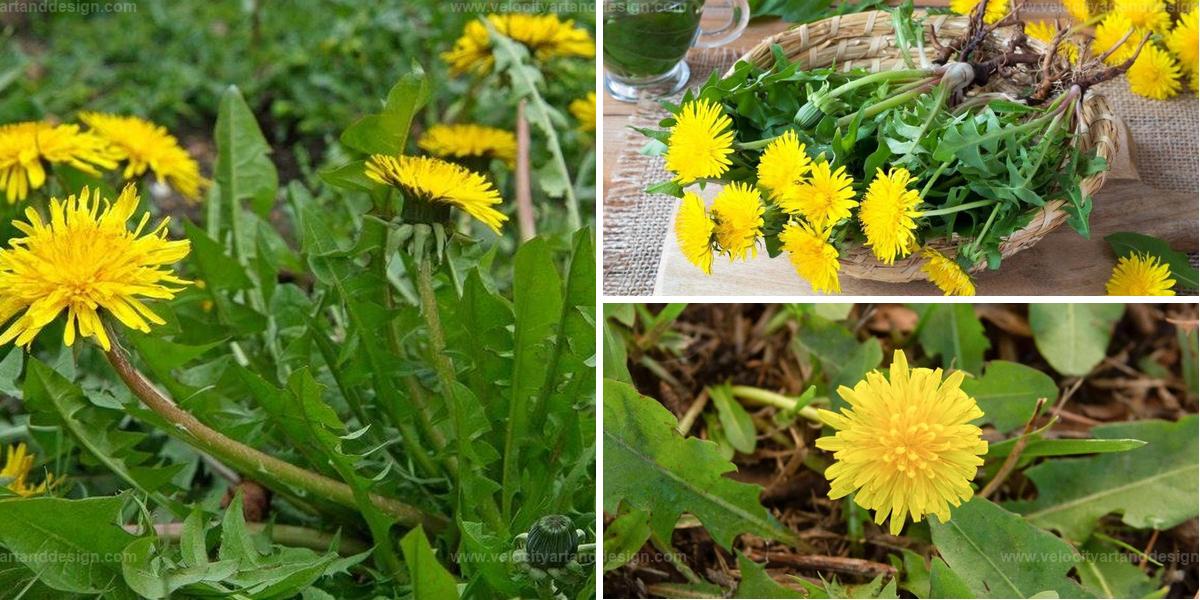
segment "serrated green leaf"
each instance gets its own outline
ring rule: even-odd
[[[759,502],[761,487],[730,480],[722,475],[734,469],[733,464],[721,458],[715,444],[694,438],[684,438],[676,432],[677,419],[658,403],[642,396],[630,385],[608,380],[604,386],[604,476],[607,483],[604,498],[606,509],[615,513],[621,501],[651,514],[651,528],[663,539],[668,539],[680,515],[687,511],[697,517],[720,546],[728,549],[737,535],[744,533],[794,543],[795,536],[776,522]]]
[[[22,393],[18,381],[23,369],[23,362],[25,351],[19,347],[13,347],[2,361],[0,361],[0,393],[19,399]]]
[[[978,375],[982,368],[984,351],[991,346],[972,305],[964,303],[941,303],[924,305],[920,310],[921,316],[918,326],[920,343],[928,355],[941,357],[941,363],[944,369],[959,369]]]
[[[995,360],[987,363],[983,376],[978,378],[968,378],[963,381],[962,388],[967,394],[975,398],[985,416],[975,421],[979,424],[992,423],[998,430],[1005,433],[1021,427],[1029,420],[1039,398],[1046,398],[1043,412],[1056,401],[1059,391],[1054,380],[1043,372],[1023,364],[1000,360]]]
[[[1062,375],[1084,376],[1104,359],[1114,326],[1124,313],[1124,304],[1098,304],[1072,303],[1068,304],[1030,304],[1029,309],[1029,320],[1036,346],[1043,357]]]
[[[1062,598],[1086,597],[1085,592],[1066,574],[1082,560],[1075,549],[1049,532],[1035,528],[1018,515],[1009,512],[985,499],[977,497],[952,510],[951,519],[943,524],[934,519],[929,522],[933,542],[948,565],[976,598],[1026,598],[1047,590],[1053,590]]]
[[[769,576],[764,565],[760,565],[746,557],[739,550],[737,554],[738,566],[741,577],[733,597],[741,599],[760,598],[793,599],[806,598],[804,594],[781,585]]]
[[[618,515],[610,524],[605,527],[603,544],[605,560],[603,568],[606,572],[619,568],[633,559],[650,538],[649,514],[644,510],[633,509]]]
[[[1029,522],[1044,528],[1057,530],[1070,540],[1082,541],[1088,538],[1100,517],[1113,512],[1122,513],[1122,521],[1131,527],[1165,529],[1197,516],[1198,494],[1197,415],[1190,415],[1174,423],[1156,420],[1109,424],[1093,428],[1092,433],[1098,439],[1140,439],[1148,442],[1144,447],[1116,454],[1106,454],[1088,458],[1051,460],[1026,470],[1025,474],[1038,488],[1037,500],[1011,503],[1012,508],[1025,515]]]
[[[261,132],[253,114],[236,86],[230,86],[222,96],[215,128],[214,138],[217,146],[217,160],[214,169],[214,179],[221,194],[221,206],[228,211],[232,210],[234,219],[240,219],[241,201],[247,199],[251,200],[256,213],[265,216],[271,209],[278,186],[278,174],[269,156],[271,148]]]
[[[928,598],[956,599],[975,598],[970,589],[960,576],[956,574],[942,558],[936,556],[931,562],[929,577],[929,591]]]
[[[120,558],[122,551],[135,538],[118,525],[126,498],[119,496],[71,500],[47,497],[5,499],[0,501],[0,545],[10,551],[23,564],[38,575],[43,583],[59,591],[89,594],[104,594],[106,598],[134,598],[122,579]],[[46,561],[45,556],[56,557]]]

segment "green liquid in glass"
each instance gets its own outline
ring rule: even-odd
[[[665,0],[614,0],[605,2],[604,27],[604,66],[611,74],[628,79],[649,78],[666,74],[683,58],[697,35],[704,0],[669,1]]]

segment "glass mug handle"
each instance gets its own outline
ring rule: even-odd
[[[729,21],[719,28],[714,30],[700,29],[698,37],[693,45],[699,48],[712,48],[722,46],[734,41],[741,35],[748,25],[750,17],[750,10],[747,0],[724,0],[717,2],[712,1],[706,2],[706,6],[725,5],[730,11]]]

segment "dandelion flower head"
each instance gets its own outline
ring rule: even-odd
[[[376,182],[402,189],[411,199],[457,207],[482,222],[497,233],[508,217],[494,208],[503,202],[499,193],[485,177],[459,165],[436,158],[428,157],[372,155],[366,162],[366,175]]]
[[[36,122],[24,122],[0,126],[0,190],[5,192],[9,204],[24,200],[30,190],[41,189],[47,177],[44,163],[68,165],[94,176],[100,175],[98,169],[114,169],[118,163],[118,155],[108,142],[89,132],[80,132],[78,125],[58,125],[40,121]]]
[[[840,293],[838,251],[828,240],[828,230],[818,231],[807,223],[789,222],[783,229],[779,237],[783,249],[789,253],[789,257],[798,275],[805,279],[816,292]]]
[[[433,155],[444,158],[459,159],[475,157],[486,158],[497,158],[512,166],[515,162],[517,151],[516,137],[512,132],[501,129],[474,124],[439,124],[431,127],[423,133],[418,142],[420,148]]]
[[[877,259],[888,265],[893,265],[895,258],[906,256],[915,242],[916,219],[923,214],[915,208],[921,201],[919,192],[907,188],[912,179],[908,171],[903,168],[895,168],[886,173],[879,169],[864,197],[859,212],[859,216],[867,241]]]
[[[811,161],[806,152],[805,145],[799,142],[794,131],[789,130],[770,142],[761,156],[757,169],[758,184],[769,192],[772,198],[780,199],[789,196],[792,190],[800,183],[811,168]]]
[[[8,446],[6,459],[0,471],[0,485],[19,496],[28,497],[44,494],[53,483],[53,477],[48,474],[44,482],[32,487],[28,482],[28,477],[34,466],[35,456],[28,454],[25,443],[21,443],[15,446]]]
[[[729,254],[731,260],[740,259],[745,260],[749,254],[752,258],[756,253],[757,242],[762,233],[764,208],[758,190],[747,184],[736,182],[725,186],[712,203],[711,212],[715,225],[714,230],[719,248]]]
[[[126,326],[147,333],[151,325],[165,322],[141,300],[145,299],[172,299],[188,282],[175,276],[169,267],[189,255],[190,242],[168,240],[167,219],[148,232],[150,214],[143,213],[132,231],[127,225],[140,203],[134,185],[126,186],[114,204],[85,187],[78,196],[50,200],[48,222],[32,207],[25,210],[25,220],[13,224],[25,237],[10,239],[10,248],[0,249],[0,325],[12,321],[0,336],[0,345],[13,341],[20,346],[28,346],[42,330],[65,311],[67,317],[63,343],[72,346],[77,335],[93,338],[107,351],[111,344],[101,319],[102,310]]]
[[[934,248],[928,247],[921,253],[927,260],[921,268],[928,278],[932,282],[947,296],[975,296],[975,288],[969,274],[960,267],[957,262],[947,257]]]
[[[186,198],[193,201],[199,200],[202,188],[210,183],[201,176],[198,163],[181,147],[176,138],[163,127],[137,117],[92,113],[82,113],[79,118],[90,127],[92,132],[110,143],[117,151],[120,159],[128,161],[123,174],[123,179],[130,180],[141,176],[148,170],[152,171],[159,181],[164,181]]]
[[[686,192],[681,203],[676,217],[675,230],[678,244],[682,252],[689,262],[698,267],[706,274],[711,274],[713,255],[713,237],[716,224],[707,212],[702,198],[693,192]]]
[[[1173,288],[1177,281],[1170,278],[1171,273],[1169,265],[1160,261],[1158,257],[1147,254],[1135,253],[1120,258],[1106,286],[1106,293],[1111,296],[1175,296]]]
[[[843,385],[837,392],[850,405],[839,413],[819,409],[820,419],[837,433],[817,439],[817,447],[832,452],[835,462],[824,472],[831,485],[829,497],[835,499],[854,493],[855,504],[874,512],[875,523],[881,524],[890,517],[889,533],[898,535],[909,517],[916,523],[931,513],[944,523],[950,519],[950,509],[973,497],[971,483],[989,447],[981,437],[981,429],[969,422],[984,415],[975,401],[960,388],[965,374],[958,370],[943,379],[942,369],[909,368],[905,354],[897,349],[887,377],[875,370],[851,389]]]
[[[573,20],[564,20],[553,14],[538,15],[521,13],[491,14],[486,18],[497,32],[525,45],[540,61],[556,57],[576,57],[589,58],[595,56],[595,44],[589,32],[576,26]],[[453,74],[458,75],[469,72],[481,75],[491,72],[494,66],[491,38],[487,27],[478,19],[473,19],[465,25],[463,32],[451,50],[442,54],[442,58],[451,68]]]
[[[1162,100],[1172,97],[1179,93],[1181,87],[1179,67],[1170,54],[1153,44],[1146,44],[1126,74],[1132,92],[1151,99]]]
[[[822,161],[813,165],[810,177],[798,186],[793,195],[781,201],[780,206],[786,212],[802,215],[818,229],[834,225],[839,221],[850,217],[850,210],[859,204],[854,200],[853,179],[847,174],[844,166],[839,166],[836,170],[832,170],[828,162]]]
[[[730,155],[733,151],[734,134],[732,121],[723,111],[720,104],[701,99],[686,103],[681,109],[671,130],[665,157],[666,169],[674,174],[681,185],[686,185],[700,179],[721,177],[731,165]]]
[[[574,100],[569,104],[568,108],[571,113],[579,123],[579,130],[585,132],[591,132],[595,131],[596,125],[596,94],[593,92],[588,92],[584,98],[579,98]]]
[[[1007,14],[1009,0],[987,0],[984,17],[984,21],[989,24],[997,22]],[[950,0],[950,9],[957,14],[964,15],[970,15],[978,5],[981,0]]]

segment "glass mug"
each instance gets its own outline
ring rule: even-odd
[[[684,57],[690,47],[710,48],[725,45],[737,39],[747,26],[750,16],[747,0],[709,1],[707,5],[711,8],[723,5],[730,15],[728,21],[719,28],[712,31],[701,29],[701,20],[706,6],[705,0],[605,0],[603,17],[605,85],[610,95],[618,100],[633,102],[641,95],[655,97],[673,94],[686,86],[690,73]]]

